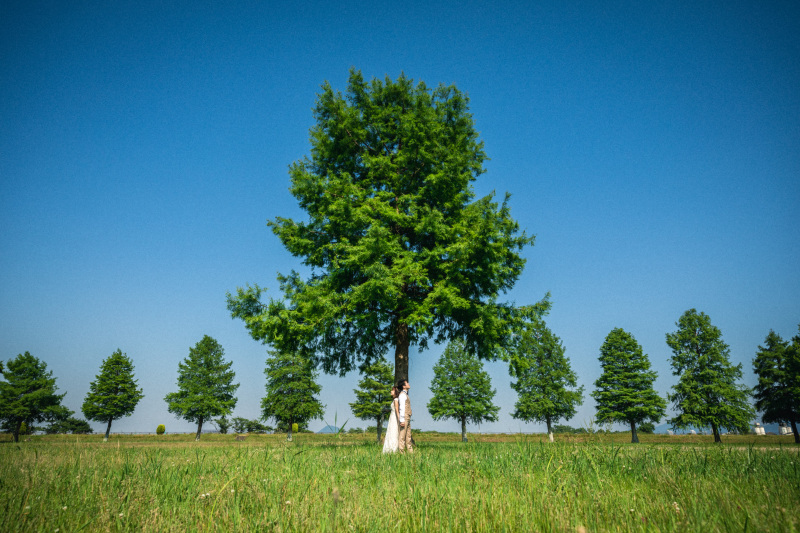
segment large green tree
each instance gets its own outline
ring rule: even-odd
[[[549,440],[553,442],[553,424],[562,419],[568,420],[574,416],[583,399],[583,387],[577,387],[577,377],[572,368],[561,341],[542,321],[527,324],[519,337],[510,369],[511,376],[518,381],[512,381],[511,388],[517,392],[518,397],[512,417],[528,422],[534,421],[546,423]]]
[[[376,361],[364,368],[362,372],[363,376],[354,392],[356,396],[356,401],[349,404],[355,416],[363,420],[375,420],[377,429],[377,441],[380,442],[383,422],[390,415],[392,398],[391,391],[393,380],[392,367],[383,361]]]
[[[46,363],[33,356],[28,351],[8,361],[3,374],[5,381],[0,381],[0,422],[12,433],[14,442],[18,442],[21,428],[23,424],[30,429],[35,422],[53,422],[67,418],[72,413],[60,403],[66,394],[57,394],[56,380],[48,369]]]
[[[479,424],[484,421],[496,421],[500,409],[491,402],[497,392],[491,388],[491,378],[483,368],[483,364],[477,356],[469,352],[462,341],[456,339],[447,345],[439,360],[433,367],[434,375],[430,388],[432,396],[427,405],[428,410],[434,420],[447,419],[458,420],[461,425],[462,441],[466,443],[466,421]]]
[[[271,352],[267,360],[265,372],[267,377],[266,394],[261,403],[263,420],[274,419],[279,427],[284,427],[288,428],[287,440],[292,440],[292,424],[297,423],[300,428],[313,419],[321,419],[324,414],[324,407],[316,396],[321,392],[321,388],[316,382],[317,375],[311,360],[295,352]]]
[[[232,362],[224,361],[224,349],[213,337],[206,335],[190,351],[189,356],[180,364],[177,383],[179,390],[165,396],[169,412],[188,421],[197,423],[196,441],[200,439],[203,423],[213,417],[231,414],[237,403],[235,393],[240,384],[233,382],[236,374],[231,370]]]
[[[366,82],[359,71],[352,70],[345,95],[325,83],[317,99],[310,137],[311,155],[290,165],[291,192],[308,216],[306,222],[279,217],[269,224],[286,249],[310,269],[307,278],[296,272],[278,276],[282,297],[261,304],[262,289],[257,285],[238,289],[235,296],[228,294],[228,307],[234,317],[243,319],[252,336],[282,351],[302,352],[328,373],[344,373],[382,358],[389,348],[394,350],[395,380],[408,379],[409,347],[459,338],[478,356],[492,359],[509,342],[517,316],[539,310],[547,303],[518,309],[498,299],[517,282],[525,263],[519,252],[533,241],[511,216],[507,199],[498,205],[490,196],[476,199],[472,184],[484,170],[485,154],[468,107],[468,98],[452,85],[432,89],[407,77]]]
[[[143,397],[142,389],[137,386],[137,382],[134,378],[134,367],[130,358],[119,349],[101,363],[100,373],[96,377],[95,381],[91,382],[89,391],[82,406],[82,413],[90,420],[107,423],[104,441],[108,440],[111,427],[113,420],[132,415],[137,404]]]
[[[762,420],[768,423],[790,423],[793,432],[795,443],[800,443],[800,437],[797,426],[800,421],[800,335],[794,337],[791,343],[784,341],[775,331],[770,331],[765,340],[765,346],[759,346],[753,363],[754,371],[758,378],[758,383],[754,389],[755,407],[763,413]]]
[[[597,404],[597,421],[601,423],[610,422],[623,422],[630,425],[633,444],[638,442],[637,425],[649,420],[656,423],[665,415],[666,402],[652,387],[658,373],[651,370],[649,359],[633,336],[620,328],[615,328],[607,336],[600,350],[599,360],[602,368],[602,375],[595,381],[596,390],[591,393]]]
[[[711,427],[715,442],[721,442],[720,427],[745,433],[749,430],[749,425],[755,414],[749,402],[750,390],[738,382],[742,377],[742,364],[734,365],[730,362],[730,349],[722,339],[721,331],[710,323],[710,316],[691,308],[685,312],[676,324],[679,330],[666,334],[666,341],[673,352],[671,363],[674,375],[679,377],[678,383],[673,386],[674,393],[668,396],[678,414],[669,421],[674,428],[698,427],[703,428]]]

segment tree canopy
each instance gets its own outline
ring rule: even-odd
[[[18,442],[22,424],[30,429],[35,422],[53,422],[65,419],[73,413],[60,403],[66,394],[57,394],[56,380],[48,369],[46,363],[26,352],[8,361],[3,374],[5,381],[0,381],[0,422],[12,433],[14,442]]]
[[[389,348],[394,348],[395,380],[408,378],[408,355],[411,344],[424,349],[430,340],[463,339],[471,353],[493,359],[508,343],[517,316],[539,312],[546,303],[521,308],[499,301],[500,296],[514,285],[526,264],[519,251],[534,242],[511,216],[507,197],[500,205],[490,196],[476,199],[472,184],[483,171],[486,157],[469,111],[468,98],[455,87],[441,85],[433,89],[404,76],[366,82],[360,72],[351,70],[346,94],[334,90],[328,82],[323,85],[313,112],[316,123],[310,132],[311,154],[290,166],[291,192],[308,216],[306,222],[279,217],[269,224],[284,246],[311,271],[307,278],[294,271],[278,277],[282,296],[261,304],[263,289],[256,285],[238,289],[235,296],[228,294],[228,307],[233,317],[243,319],[252,336],[282,351],[300,352],[328,373],[344,373],[382,358]]]
[[[439,360],[433,367],[434,375],[430,388],[432,396],[427,406],[429,412],[434,420],[449,419],[457,420],[461,423],[462,441],[466,442],[466,421],[478,424],[484,421],[496,421],[500,409],[491,402],[497,392],[491,388],[491,378],[483,368],[483,363],[473,354],[469,353],[463,342],[456,340],[449,343],[443,352]]]
[[[601,423],[608,422],[624,422],[630,425],[633,443],[639,443],[636,426],[648,420],[656,423],[665,415],[666,401],[652,388],[658,373],[650,370],[650,361],[633,335],[620,328],[615,328],[607,336],[600,350],[599,360],[602,368],[602,374],[595,383],[596,390],[591,393],[597,404],[597,421]]]
[[[577,387],[577,377],[570,364],[561,341],[542,321],[529,323],[520,336],[510,366],[510,374],[518,380],[511,383],[511,388],[517,392],[518,397],[512,417],[528,422],[534,421],[546,423],[547,431],[551,441],[553,432],[552,425],[562,419],[568,420],[574,416],[583,398],[583,387]]]
[[[796,444],[800,442],[797,425],[800,420],[800,335],[794,337],[791,343],[784,341],[775,331],[770,331],[765,340],[765,346],[759,346],[753,363],[754,371],[758,378],[758,382],[754,390],[755,408],[762,412],[762,421],[769,423],[790,423]]]
[[[169,411],[179,417],[198,424],[196,436],[196,440],[200,439],[203,423],[214,417],[231,414],[237,403],[235,393],[240,384],[234,383],[235,373],[231,370],[232,362],[224,361],[224,349],[213,337],[206,335],[190,351],[188,357],[179,363],[178,380],[178,391],[170,393],[165,396]]]
[[[74,417],[72,412],[66,419],[54,421],[44,429],[45,433],[50,434],[65,434],[69,433],[74,434],[91,434],[93,431],[89,423],[85,420]]]
[[[284,427],[288,429],[288,439],[291,440],[291,432],[292,424],[297,423],[300,429],[313,419],[321,419],[324,414],[324,407],[316,396],[321,392],[321,388],[316,382],[316,373],[311,361],[299,354],[283,352],[272,352],[267,359],[265,374],[267,375],[266,394],[261,403],[263,420],[274,419],[279,427]]]
[[[748,400],[751,391],[737,381],[742,379],[742,365],[733,365],[730,361],[729,347],[722,339],[721,331],[711,324],[709,315],[690,308],[677,321],[678,330],[665,336],[672,351],[671,363],[674,375],[679,376],[679,382],[673,386],[674,393],[668,396],[678,414],[669,421],[673,427],[685,429],[689,427],[712,428],[715,442],[721,442],[720,427],[746,433],[755,414]]]
[[[392,367],[383,361],[376,361],[364,368],[362,372],[363,376],[354,392],[356,396],[356,401],[349,404],[355,416],[361,420],[376,420],[377,439],[380,443],[383,420],[387,419],[391,411],[391,404],[392,400],[391,391],[393,380]]]
[[[82,406],[82,412],[90,420],[107,423],[104,441],[108,439],[113,420],[132,415],[137,404],[143,397],[142,389],[137,386],[137,382],[134,378],[134,369],[132,361],[118,348],[114,353],[102,362],[100,372],[96,377],[95,381],[91,382],[89,391]]]

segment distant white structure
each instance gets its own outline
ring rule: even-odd
[[[779,427],[779,434],[782,435],[787,435],[792,434],[792,428],[787,425],[781,424]]]
[[[760,423],[756,423],[754,429],[755,434],[758,435],[766,435],[765,430],[763,426],[762,427]]]

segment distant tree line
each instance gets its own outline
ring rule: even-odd
[[[677,414],[668,420],[673,429],[709,428],[716,442],[720,442],[722,429],[745,434],[758,409],[764,422],[789,424],[797,444],[800,415],[800,333],[787,342],[771,330],[752,361],[758,383],[752,391],[741,384],[742,365],[732,365],[728,346],[707,315],[690,308],[677,322],[678,329],[665,337],[673,353],[670,362],[678,381],[667,396]],[[324,407],[317,397],[320,391],[311,359],[295,354],[271,351],[267,359],[267,385],[260,419],[250,420],[240,417],[228,418],[236,404],[234,374],[219,342],[206,335],[179,365],[178,391],[165,396],[170,412],[197,424],[197,440],[205,422],[214,423],[220,432],[263,433],[305,431],[310,420],[322,418]],[[573,417],[584,396],[560,339],[539,319],[521,330],[515,340],[512,353],[507,355],[512,388],[518,395],[512,418],[545,423],[551,440],[553,434],[587,432],[588,428],[572,428],[559,422]],[[630,426],[632,442],[638,442],[638,433],[650,433],[665,415],[666,401],[652,388],[657,375],[651,370],[649,359],[631,334],[617,327],[608,334],[598,354],[602,371],[593,391],[599,423],[623,422]],[[26,352],[0,366],[0,427],[18,441],[20,436],[39,431],[47,433],[92,433],[90,425],[61,404],[65,394],[57,393],[56,381],[44,362]],[[450,342],[435,365],[428,411],[435,420],[452,419],[460,422],[462,439],[467,441],[466,424],[497,420],[499,408],[491,402],[496,393],[480,359],[463,342]],[[87,419],[106,423],[105,441],[115,420],[132,414],[143,395],[135,379],[132,361],[120,349],[104,360],[81,408]],[[389,364],[378,361],[364,367],[351,408],[357,418],[376,422],[369,430],[376,431],[378,442],[390,408],[393,374]],[[263,423],[274,419],[275,427]],[[748,401],[752,394],[756,409]]]

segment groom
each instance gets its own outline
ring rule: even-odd
[[[412,412],[408,392],[410,386],[407,380],[399,380],[396,387],[401,391],[398,398],[399,402],[399,422],[400,426],[399,439],[399,452],[403,453],[407,449],[410,454],[413,450],[410,423]]]

